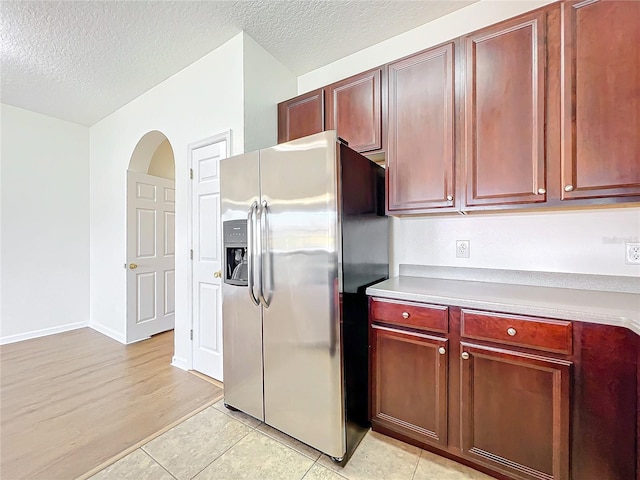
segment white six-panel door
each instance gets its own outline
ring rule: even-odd
[[[189,147],[192,174],[191,187],[192,267],[192,314],[193,324],[192,361],[193,369],[218,380],[223,381],[222,344],[222,317],[221,292],[222,252],[220,222],[220,192],[219,161],[229,155],[229,137],[228,133],[199,142]]]
[[[174,328],[175,312],[175,190],[174,181],[131,171],[127,172],[127,317],[126,342],[131,343]]]

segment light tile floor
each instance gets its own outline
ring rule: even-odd
[[[371,431],[366,435],[345,467],[336,466],[326,455],[240,412],[231,412],[220,402],[190,418],[93,476],[90,480],[118,480],[122,479],[141,480],[234,480],[238,479],[267,480],[491,480],[491,477],[459,464],[415,447]]]

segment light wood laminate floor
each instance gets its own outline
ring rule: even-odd
[[[34,479],[74,479],[206,404],[222,397],[222,388],[170,365],[173,348],[173,332],[166,332],[145,341],[126,346],[89,328],[77,330],[7,345],[0,347],[0,476],[3,480]]]

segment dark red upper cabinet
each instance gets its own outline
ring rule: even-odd
[[[545,156],[545,68],[546,60],[545,41],[546,13],[538,12],[492,26],[465,37],[464,129],[463,146],[465,169],[466,207],[538,203],[546,201]]]
[[[278,104],[278,143],[281,143],[324,131],[324,89],[318,89]]]
[[[425,51],[389,65],[389,118],[387,155],[388,213],[419,213],[435,209],[440,210],[454,205],[454,166],[455,162],[454,135],[454,43],[450,43]]]
[[[561,127],[561,194],[563,200],[573,199],[618,197],[619,201],[630,201],[629,196],[640,196],[640,2],[636,1],[589,1],[567,2],[562,5],[563,11],[561,89],[562,114]]]
[[[349,147],[359,152],[372,152],[383,148],[382,109],[382,80],[383,68],[377,68],[330,85],[326,87],[326,110],[327,114],[326,125],[327,130],[336,129],[338,135],[349,143]]]

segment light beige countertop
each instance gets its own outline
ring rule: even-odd
[[[476,281],[418,277],[401,275],[368,287],[366,291],[368,295],[393,299],[488,310],[492,311],[587,322],[626,327],[640,335],[640,295],[636,293],[624,293],[605,291],[550,287]]]

